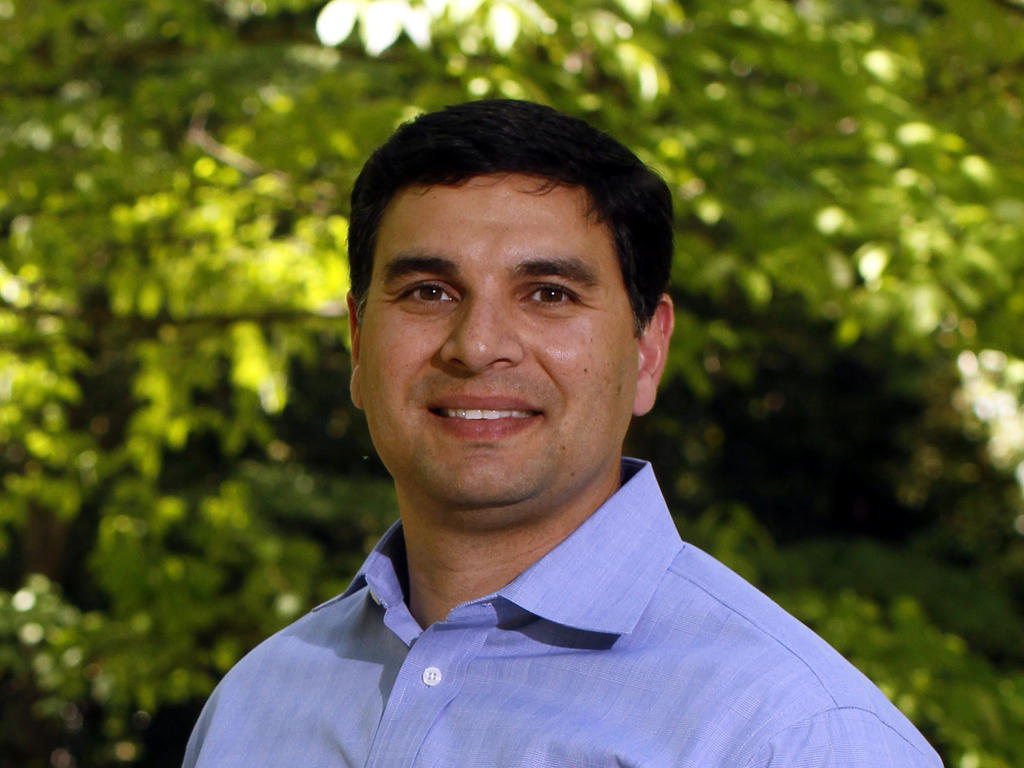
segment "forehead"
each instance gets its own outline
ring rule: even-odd
[[[589,193],[582,187],[560,185],[546,178],[519,174],[496,174],[475,177],[455,185],[417,185],[400,190],[386,208],[379,227],[374,256],[374,274],[382,261],[401,251],[417,250],[452,256],[488,256],[492,259],[541,253],[594,257],[601,260],[610,255],[617,266],[614,244],[610,229],[595,214]]]

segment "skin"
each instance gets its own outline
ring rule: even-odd
[[[365,411],[372,439],[395,482],[406,539],[410,611],[423,627],[444,618],[455,605],[496,591],[557,545],[619,487],[621,448],[630,419],[652,408],[674,321],[670,299],[663,295],[648,327],[637,337],[610,230],[588,213],[588,197],[583,189],[545,185],[541,179],[515,174],[476,177],[456,186],[413,187],[400,192],[385,211],[378,233],[371,281],[361,318],[349,296],[353,359],[352,400]]]

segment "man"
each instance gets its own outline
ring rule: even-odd
[[[664,183],[623,146],[582,122],[529,102],[494,100],[451,107],[402,126],[368,161],[353,190],[349,246],[351,267],[352,399],[365,413],[374,444],[395,481],[401,518],[375,548],[347,591],[260,645],[232,670],[214,692],[190,740],[185,766],[686,766],[692,768],[912,768],[942,765],[927,743],[879,691],[820,639],[733,573],[678,537],[649,465],[620,455],[629,419],[652,408],[673,327],[672,303],[665,292],[672,250],[670,195]]]

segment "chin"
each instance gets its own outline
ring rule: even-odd
[[[452,505],[446,508],[445,513],[449,522],[465,532],[482,533],[496,533],[527,528],[535,521],[545,518],[548,512],[547,508],[543,509],[517,501],[503,501],[499,499],[491,499],[489,504],[476,503],[463,506]],[[483,502],[483,498],[476,501]]]
[[[507,508],[523,504],[532,498],[534,494],[519,488],[509,488],[507,482],[500,486],[488,486],[476,485],[469,487],[461,486],[457,489],[447,488],[442,495],[450,508],[462,510],[478,510],[482,512]]]
[[[434,475],[431,491],[435,506],[487,527],[500,527],[511,522],[537,516],[543,513],[528,511],[540,497],[543,483],[538,483],[535,478],[526,478],[514,470],[499,473],[488,472],[483,476],[466,477],[465,473],[440,486],[436,481],[440,474]]]

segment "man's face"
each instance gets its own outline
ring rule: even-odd
[[[511,174],[477,177],[457,186],[414,187],[398,193],[384,213],[378,232],[371,280],[362,317],[357,322],[351,297],[353,360],[352,399],[364,411],[376,449],[394,478],[402,510],[427,508],[468,525],[494,528],[582,505],[592,511],[618,487],[621,445],[631,416],[651,408],[671,326],[671,307],[666,296],[649,330],[637,338],[611,232],[587,213],[589,200],[585,190],[557,186],[544,191],[541,179]]]

